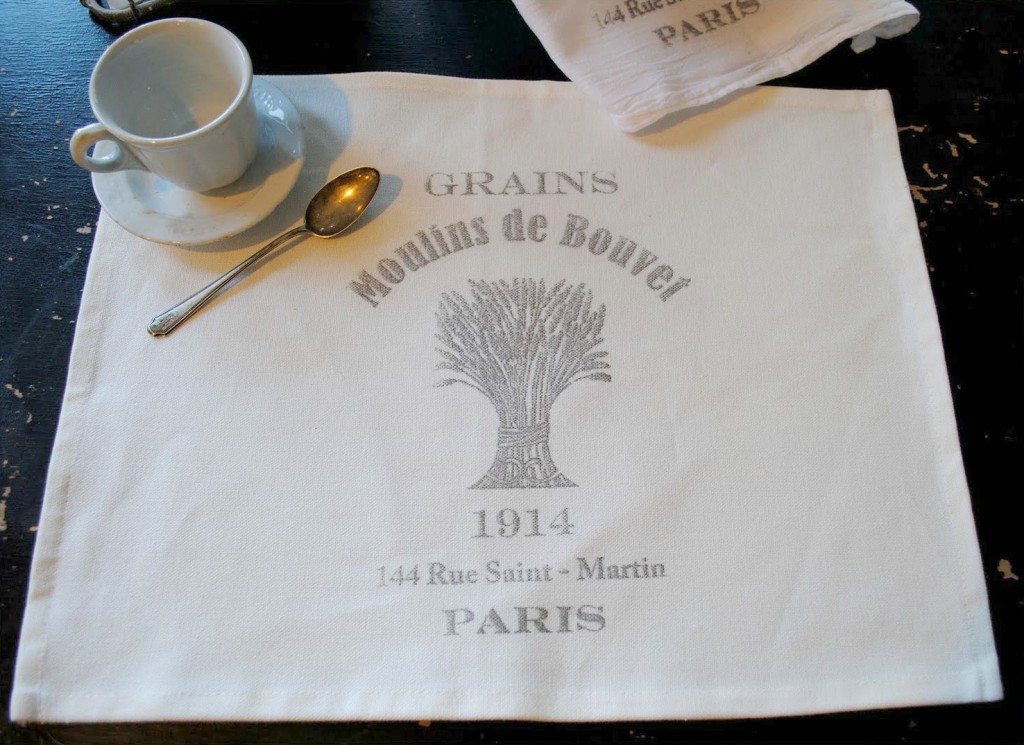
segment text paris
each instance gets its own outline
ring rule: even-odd
[[[692,14],[692,6],[686,9],[691,11],[691,15],[682,17],[679,22],[680,33],[677,40],[686,41],[734,23],[760,10],[760,0],[732,0],[715,7],[707,8]],[[671,8],[678,10],[684,8],[682,0],[625,0],[622,2],[593,14],[592,17],[599,29],[604,30],[618,23],[623,23]],[[653,32],[668,46],[677,35],[675,26],[663,26]]]
[[[475,611],[468,608],[443,609],[443,636],[458,636],[464,634],[486,635],[491,634],[568,633],[584,631],[597,632],[605,628],[604,606],[586,604],[580,606],[560,605],[550,608],[539,606],[517,606],[505,609],[490,608],[486,611]]]
[[[729,1],[718,8],[713,8],[700,12],[693,19],[681,18],[676,25],[664,25],[652,31],[666,47],[678,42],[685,42],[728,26],[760,10],[760,2],[756,0],[736,0],[735,3]]]

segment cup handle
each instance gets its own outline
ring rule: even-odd
[[[79,166],[92,172],[105,173],[127,169],[139,169],[148,170],[130,151],[118,138],[111,134],[107,128],[97,122],[75,130],[70,142],[70,149],[72,157]],[[104,140],[112,142],[115,146],[113,152],[103,157],[97,157],[88,154],[88,149],[97,143]]]

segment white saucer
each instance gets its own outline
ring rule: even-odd
[[[266,217],[283,201],[296,183],[304,162],[304,144],[300,117],[290,100],[277,87],[257,77],[253,85],[253,96],[260,121],[260,145],[256,158],[245,174],[237,181],[225,187],[203,193],[188,192],[146,171],[132,170],[92,175],[93,187],[101,205],[117,223],[133,234],[155,242],[178,245],[191,245],[208,243],[238,234]],[[111,143],[97,143],[97,155],[102,156]]]

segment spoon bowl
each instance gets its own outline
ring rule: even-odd
[[[147,329],[152,336],[165,336],[208,303],[237,276],[286,241],[303,233],[310,233],[321,238],[332,238],[340,234],[358,220],[372,200],[379,186],[380,174],[376,169],[369,167],[359,167],[341,174],[323,186],[311,199],[305,212],[304,224],[282,234],[220,277],[182,302],[153,318]]]
[[[334,237],[349,227],[361,216],[377,191],[380,180],[380,174],[376,169],[369,167],[361,167],[349,171],[338,176],[323,187],[312,197],[305,213],[305,225],[310,232],[319,237],[326,238]]]

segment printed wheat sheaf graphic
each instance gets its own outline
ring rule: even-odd
[[[604,351],[597,350],[604,340],[601,335],[606,313],[604,304],[594,309],[592,292],[583,285],[569,285],[563,280],[548,289],[542,280],[517,278],[510,282],[470,281],[468,297],[454,291],[443,294],[437,313],[439,352],[446,360],[437,367],[457,374],[436,384],[440,387],[460,382],[485,394],[499,415],[499,427],[495,460],[487,473],[469,488],[540,488],[577,486],[560,472],[551,457],[549,446],[549,416],[556,398],[572,384],[582,380],[611,381]]]

